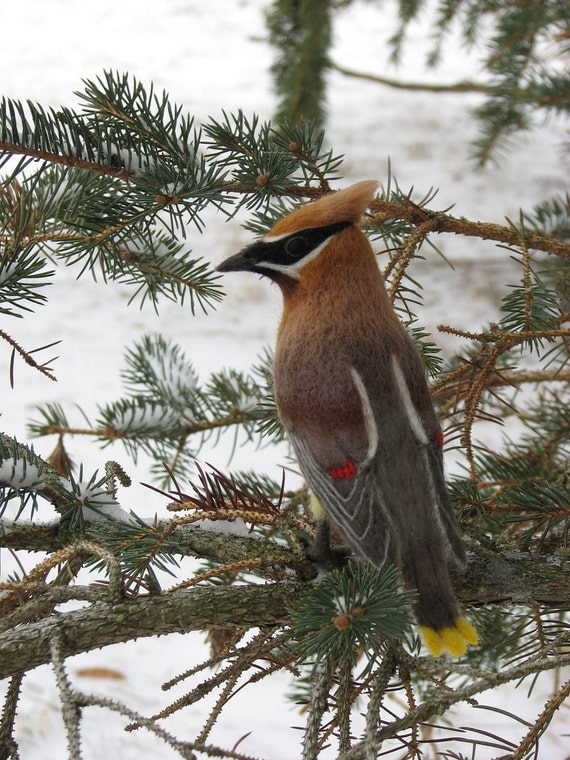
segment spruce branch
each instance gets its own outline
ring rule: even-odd
[[[103,440],[143,440],[149,437],[149,431],[135,432],[125,432],[110,426],[87,428],[57,425],[42,425],[32,423],[31,427],[35,435],[82,436],[95,437]],[[187,438],[192,435],[206,433],[225,428],[244,424],[245,418],[237,416],[227,417],[194,423],[176,430],[177,436]],[[162,432],[151,436],[158,440],[168,437],[172,433]]]
[[[547,385],[558,382],[562,384],[570,383],[570,371],[561,371],[557,368],[552,370],[520,370],[508,367],[501,367],[500,372],[496,371],[485,377],[485,389],[522,387],[526,384]],[[472,365],[468,361],[459,367],[445,372],[431,387],[432,398],[440,405],[442,409],[446,409],[447,402],[456,400],[462,392],[462,383],[468,383],[472,374]],[[437,329],[452,334],[456,334],[455,329],[445,325],[440,325]],[[457,331],[461,337],[466,337],[464,331]]]
[[[566,259],[570,259],[570,245],[537,232],[522,232],[509,225],[503,225],[487,222],[474,222],[462,217],[458,218],[442,212],[432,211],[422,206],[420,214],[415,203],[397,203],[377,198],[372,201],[370,208],[373,214],[371,218],[367,220],[367,225],[377,225],[381,228],[385,222],[395,219],[400,219],[415,227],[419,227],[428,220],[434,219],[436,233],[445,233],[456,234],[466,237],[477,237],[483,240],[491,240],[515,248],[523,244],[530,249],[542,251]]]
[[[54,271],[47,270],[45,261],[31,248],[22,244],[21,240],[4,239],[4,234],[0,228],[0,243],[2,247],[0,254],[0,294],[2,298],[0,304],[0,313],[6,316],[21,317],[47,301],[44,289],[49,283]]]
[[[29,146],[22,143],[8,141],[4,138],[0,142],[0,158],[5,154],[15,156],[28,156],[32,159],[42,161],[69,169],[75,169],[126,181],[132,176],[132,172],[111,166],[106,166],[97,162],[71,156],[62,155],[58,152]],[[5,99],[0,104],[0,120],[6,111]]]
[[[234,578],[243,571],[253,571],[258,569],[264,563],[260,557],[249,560],[238,561],[218,566],[207,571],[200,573],[192,578],[177,584],[168,589],[168,591],[174,591],[182,589],[187,589],[198,584],[228,575]]]
[[[385,725],[377,731],[377,741],[382,742],[390,738],[398,736],[407,728],[423,723],[435,715],[442,715],[452,706],[458,703],[467,701],[476,695],[495,688],[500,685],[518,681],[533,674],[567,666],[570,662],[570,654],[541,654],[519,665],[504,669],[498,673],[488,673],[465,686],[454,689],[445,690],[441,689],[435,690],[421,703],[404,716]],[[342,760],[366,760],[365,747],[361,741],[355,745],[342,756]],[[566,639],[562,637],[558,643],[558,648],[563,647]]]
[[[18,702],[24,677],[24,672],[11,677],[8,686],[4,702],[2,714],[0,721],[0,756],[1,760],[19,760],[20,756],[18,750],[18,745],[14,737],[14,726],[16,718]]]
[[[0,620],[0,632],[8,631],[19,625],[28,623],[33,620],[47,619],[57,605],[64,604],[68,602],[87,602],[91,604],[108,599],[108,592],[106,588],[68,586],[40,583],[27,583],[26,588],[27,593],[24,598],[19,602],[19,606],[4,615]],[[14,584],[4,583],[1,590],[10,591]],[[68,577],[69,581],[73,580]]]
[[[385,279],[391,274],[390,284],[388,289],[388,293],[391,301],[393,302],[399,290],[408,265],[415,254],[417,249],[429,233],[437,230],[438,224],[437,220],[433,219],[428,219],[415,228],[391,260],[384,273]]]
[[[330,692],[332,679],[332,665],[328,663],[317,671],[311,692],[312,697],[310,703],[307,718],[307,725],[304,733],[303,748],[303,760],[315,760],[318,756],[321,746],[319,739],[321,725],[327,706],[327,699]]]
[[[442,0],[436,4],[436,14],[433,26],[435,44],[427,59],[428,66],[435,66],[442,56],[443,42],[455,22],[460,26],[465,47],[486,50],[480,62],[486,73],[486,84],[475,88],[486,96],[484,103],[474,111],[479,122],[480,135],[474,145],[474,157],[482,164],[495,155],[503,144],[517,132],[530,129],[536,119],[537,111],[546,114],[550,111],[567,112],[569,81],[567,71],[560,71],[557,62],[566,52],[565,44],[567,24],[568,14],[564,3],[546,2],[535,4],[519,4],[492,2],[484,4],[447,2]],[[423,3],[401,1],[400,5],[400,25],[391,41],[393,61],[399,60],[406,32],[411,22],[417,18],[423,7]],[[394,81],[382,82],[394,86]],[[460,83],[457,90],[463,90]]]
[[[3,593],[0,606],[0,616],[4,616],[12,610],[17,608],[12,615],[12,619],[19,617],[28,620],[25,616],[33,607],[36,614],[41,610],[46,614],[51,614],[53,607],[50,603],[49,586],[57,586],[60,582],[59,574],[51,584],[47,584],[46,577],[53,568],[68,567],[73,569],[72,575],[76,575],[83,562],[85,557],[96,556],[103,560],[108,568],[109,580],[108,594],[111,599],[118,600],[123,596],[123,580],[119,564],[114,556],[103,547],[91,541],[82,540],[67,546],[50,554],[41,562],[29,571],[22,580],[0,584]],[[33,604],[25,604],[30,598]],[[56,592],[54,596],[62,596]]]
[[[0,677],[4,678],[13,673],[28,670],[50,661],[49,640],[53,632],[61,630],[64,657],[104,646],[137,638],[177,632],[202,631],[214,626],[256,627],[261,624],[268,629],[283,625],[287,620],[286,611],[303,592],[303,587],[296,583],[280,584],[271,583],[266,585],[227,587],[204,587],[158,595],[137,597],[110,605],[100,602],[91,607],[64,614],[4,633],[0,645]]]
[[[226,679],[220,693],[217,698],[216,702],[198,737],[197,742],[203,745],[206,741],[222,711],[231,697],[232,693],[236,687],[240,674],[236,674]]]
[[[324,115],[325,85],[325,74],[328,67],[328,51],[331,41],[332,12],[335,4],[330,1],[315,3],[305,0],[294,2],[290,0],[275,0],[266,15],[269,37],[276,50],[277,56],[271,68],[279,101],[276,122],[288,121],[294,123],[313,121],[322,124]]]
[[[334,63],[330,64],[330,68],[348,77],[372,82],[384,85],[394,89],[447,94],[464,93],[470,93],[474,92],[487,94],[491,93],[489,85],[468,80],[447,84],[439,84],[423,82],[408,82],[391,78],[363,72],[356,71]]]
[[[21,512],[28,501],[32,501],[32,509],[37,508],[37,496],[45,498],[61,513],[68,502],[62,479],[58,472],[34,452],[33,448],[20,443],[0,432],[0,461],[5,472],[0,481],[0,489],[2,489],[2,501],[0,501],[0,516],[4,511],[5,505],[12,499],[19,499],[22,507]]]
[[[366,760],[375,760],[378,756],[381,743],[378,738],[378,730],[381,718],[381,710],[388,686],[395,674],[397,666],[397,658],[394,644],[388,644],[384,657],[377,671],[373,673],[371,690],[366,713],[366,727],[364,737],[364,745],[366,753]]]
[[[69,754],[70,760],[81,760],[81,736],[80,723],[83,711],[87,707],[94,706],[106,708],[132,720],[136,720],[137,724],[146,728],[159,737],[168,745],[180,753],[180,757],[191,760],[195,757],[190,744],[178,740],[153,721],[142,716],[138,713],[115,700],[86,694],[73,687],[66,670],[65,663],[64,645],[61,631],[55,630],[51,636],[49,643],[50,649],[50,658],[56,677],[62,708],[62,714],[66,728]]]
[[[0,106],[4,118],[0,158],[15,154],[45,159],[43,165],[20,183],[16,176],[27,167],[22,160],[0,190],[0,209],[10,216],[2,231],[3,242],[11,248],[23,251],[16,261],[25,261],[24,254],[43,265],[37,253],[51,245],[50,255],[83,265],[82,273],[101,263],[104,278],[123,280],[137,285],[143,296],[156,302],[161,294],[183,303],[185,293],[193,310],[196,303],[202,308],[221,297],[216,277],[204,263],[190,259],[175,237],[184,237],[186,228],[180,218],[182,214],[201,228],[201,210],[209,203],[222,206],[225,201],[221,191],[223,180],[220,171],[200,156],[201,136],[179,107],[171,106],[165,93],[158,100],[137,81],[107,72],[96,82],[86,82],[86,103],[98,93],[97,107],[78,112],[66,108],[60,111],[4,100]],[[137,113],[137,128],[125,102],[109,101],[104,111],[104,97],[128,100],[133,108],[145,106],[146,111]],[[161,122],[168,115],[168,124]]]
[[[62,654],[61,635],[55,631],[50,640],[50,657],[55,674],[62,707],[62,714],[67,736],[67,747],[70,760],[82,760],[80,727],[81,707],[72,687],[65,668],[64,658]]]
[[[47,404],[38,410],[40,418],[30,423],[29,428],[33,435],[86,436],[99,439],[104,445],[119,441],[134,459],[141,451],[147,453],[156,464],[164,481],[164,463],[173,474],[189,476],[192,471],[194,459],[201,445],[209,436],[233,429],[250,439],[266,437],[269,424],[273,426],[272,436],[283,435],[276,422],[276,410],[267,398],[270,390],[265,364],[249,373],[226,371],[213,373],[206,382],[200,383],[192,364],[179,346],[158,336],[145,336],[125,353],[125,367],[121,374],[127,393],[118,401],[100,405],[96,421],[80,428],[71,424],[61,406]]]
[[[512,760],[523,760],[533,748],[537,747],[540,738],[546,730],[555,713],[570,696],[570,679],[547,702],[544,709],[521,742],[512,755]]]
[[[0,157],[2,153],[10,155],[28,156],[33,159],[41,160],[54,165],[59,165],[71,169],[75,169],[92,173],[98,175],[105,176],[125,181],[132,177],[132,172],[126,170],[104,165],[96,162],[63,155],[56,153],[20,144],[16,144],[0,140]]]
[[[53,357],[46,361],[40,364],[33,358],[32,354],[45,350],[59,344],[59,340],[31,350],[27,350],[20,346],[15,339],[14,339],[3,330],[0,329],[0,338],[12,346],[12,355],[10,363],[10,385],[13,389],[15,384],[14,375],[14,358],[16,354],[20,356],[27,365],[37,370],[55,383],[57,379],[52,372],[50,365],[57,357]]]
[[[265,667],[260,667],[262,662],[278,663],[287,669],[292,670],[291,662],[294,658],[294,654],[288,647],[290,637],[288,633],[263,629],[248,640],[243,640],[245,631],[237,628],[233,645],[227,648],[221,656],[208,660],[200,665],[173,678],[162,685],[165,691],[206,669],[216,666],[216,673],[208,677],[190,691],[153,716],[152,720],[158,720],[169,716],[186,706],[190,706],[203,699],[227,682],[235,683],[243,676],[250,671],[261,673],[260,678],[270,675]],[[127,730],[131,730],[137,726],[130,726]]]
[[[6,677],[49,661],[50,656],[47,642],[52,631],[61,629],[65,645],[65,656],[136,638],[185,631],[206,630],[222,626],[242,629],[260,626],[268,630],[277,630],[291,622],[289,610],[298,608],[308,591],[306,583],[280,581],[259,585],[200,587],[152,595],[141,595],[114,602],[99,592],[79,598],[97,600],[91,607],[62,614],[4,631],[0,643],[0,677]],[[548,606],[565,607],[569,605],[570,567],[568,562],[563,560],[550,563],[540,555],[534,558],[521,554],[519,559],[503,557],[492,561],[486,556],[471,560],[465,577],[454,578],[459,598],[470,604],[511,602],[517,604],[541,602]],[[241,539],[249,542],[253,551],[264,553],[266,544],[255,539]],[[218,540],[217,534],[208,533],[202,538],[214,547]],[[218,561],[223,562],[221,548],[230,544],[219,543]],[[289,550],[289,556],[294,562],[294,553]]]

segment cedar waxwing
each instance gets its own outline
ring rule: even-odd
[[[465,555],[455,517],[448,498],[443,472],[442,433],[431,401],[422,361],[413,343],[394,312],[370,244],[358,225],[379,183],[365,180],[297,209],[277,223],[268,234],[220,264],[219,271],[251,271],[271,278],[282,290],[284,306],[276,344],[274,364],[274,391],[279,415],[288,434],[304,477],[328,518],[356,555],[378,567],[387,562],[398,566],[405,586],[418,590],[415,612],[425,644],[435,657],[445,650],[457,656],[479,640],[474,628],[462,617],[451,585],[447,562],[463,567]]]

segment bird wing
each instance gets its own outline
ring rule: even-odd
[[[381,389],[376,391],[372,378],[364,378],[354,367],[350,368],[354,398],[359,407],[358,420],[365,422],[348,429],[344,426],[324,432],[319,428],[297,425],[288,431],[300,466],[310,486],[333,524],[345,538],[355,553],[379,567],[388,560],[405,568],[408,556],[419,557],[425,550],[435,555],[452,557],[459,565],[464,563],[464,551],[444,480],[441,432],[431,403],[421,362],[415,353],[403,353],[404,369],[393,353],[385,371]],[[410,585],[417,586],[420,569],[416,568],[407,572]]]
[[[289,428],[288,433],[301,469],[312,490],[333,524],[344,537],[356,554],[377,566],[395,561],[394,548],[384,510],[378,508],[378,502],[383,499],[375,475],[375,460],[379,445],[378,430],[374,413],[361,376],[353,367],[351,373],[355,397],[351,402],[357,402],[353,405],[355,421],[365,423],[352,426],[341,425],[335,430],[327,430],[326,434],[319,428],[307,426]]]
[[[378,567],[388,562],[399,567],[405,586],[419,591],[415,606],[417,619],[428,639],[432,632],[456,630],[459,610],[448,573],[447,560],[451,554],[461,563],[464,558],[463,549],[445,487],[441,450],[441,433],[431,402],[421,362],[414,354],[392,353],[382,375],[381,385],[369,377],[365,380],[355,368],[351,369],[353,390],[360,406],[355,425],[334,430],[305,427],[291,430],[290,435],[301,468],[314,493],[333,524],[345,538],[355,553]],[[432,642],[432,650],[437,652],[437,646]],[[351,403],[353,413],[358,409]]]
[[[399,428],[391,451],[378,458],[379,478],[386,479],[390,471],[387,467],[396,466],[402,473],[402,480],[406,480],[405,474],[408,470],[409,483],[397,483],[400,501],[404,501],[406,497],[415,505],[414,512],[417,520],[419,510],[439,528],[447,556],[459,566],[465,565],[465,555],[457,523],[449,498],[445,482],[442,450],[443,436],[430,397],[423,366],[415,348],[410,341],[401,344],[399,356],[393,353],[390,358],[392,376],[394,383],[394,405],[405,421]],[[390,459],[399,449],[401,453],[397,461],[390,465]],[[394,493],[394,499],[398,501],[398,493]]]

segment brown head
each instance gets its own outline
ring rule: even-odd
[[[259,239],[219,265],[218,271],[250,271],[267,276],[281,286],[284,295],[291,293],[297,284],[308,272],[307,266],[316,260],[332,241],[359,222],[370,202],[378,185],[373,179],[354,184],[343,190],[328,194],[316,201],[301,207],[279,221],[266,236]],[[369,250],[369,245],[364,235],[361,236]]]

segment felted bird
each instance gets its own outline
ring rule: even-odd
[[[373,250],[359,223],[378,186],[377,181],[362,181],[297,209],[276,223],[271,231],[219,265],[219,271],[250,271],[267,277],[280,287],[283,297],[283,312],[276,343],[274,363],[274,392],[279,414],[291,442],[301,471],[327,518],[357,556],[381,568],[386,562],[398,566],[405,587],[418,590],[414,610],[426,648],[436,657],[445,651],[458,657],[479,640],[476,631],[461,614],[449,577],[448,562],[464,567],[465,555],[457,523],[446,490],[442,456],[443,436],[431,399],[420,354],[392,308]],[[323,555],[322,541],[328,541],[327,523],[322,520],[313,554]]]

